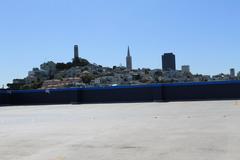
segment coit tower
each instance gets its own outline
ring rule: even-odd
[[[79,57],[78,45],[74,45],[74,58],[75,60],[80,58]]]

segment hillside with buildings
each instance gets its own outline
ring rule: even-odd
[[[106,67],[92,63],[85,59],[79,57],[78,45],[74,45],[74,57],[71,62],[65,63],[56,63],[51,61],[41,64],[39,68],[34,68],[30,71],[28,73],[27,77],[23,79],[14,79],[13,82],[8,84],[8,89],[42,89],[57,88],[80,87],[92,87],[96,86],[101,87],[107,86],[128,85],[153,84],[162,83],[185,82],[204,82],[209,81],[232,80],[236,80],[240,78],[239,73],[236,77],[234,68],[230,70],[230,74],[221,74],[213,76],[197,74],[195,75],[191,73],[189,65],[183,65],[180,70],[176,70],[176,64],[175,55],[172,53],[165,53],[162,57],[162,69],[148,69],[150,68],[134,69],[132,67],[132,59],[129,47],[128,48],[126,60],[126,66],[120,66]]]

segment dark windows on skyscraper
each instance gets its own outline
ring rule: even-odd
[[[167,71],[174,70],[175,72],[176,68],[175,55],[172,53],[164,53],[166,54],[162,55],[162,69],[163,71]]]

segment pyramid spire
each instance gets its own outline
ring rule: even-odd
[[[128,51],[127,56],[130,56],[130,47],[128,45]]]
[[[128,45],[128,50],[126,60],[126,67],[128,70],[132,70],[132,58],[130,54],[130,48]]]

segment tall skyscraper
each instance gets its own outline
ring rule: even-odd
[[[74,58],[75,60],[80,58],[79,57],[78,45],[74,45]]]
[[[235,70],[236,69],[232,68],[230,70],[230,77],[233,78],[235,77]]]
[[[132,58],[130,54],[130,49],[128,45],[128,51],[126,59],[126,67],[128,70],[132,70]]]
[[[176,70],[175,55],[172,53],[164,53],[166,54],[162,55],[162,67],[163,71],[167,71],[174,70],[174,71]]]

